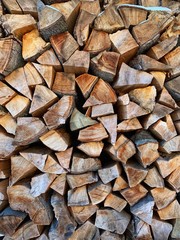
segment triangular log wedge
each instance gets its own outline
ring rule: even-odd
[[[98,157],[100,156],[104,146],[104,143],[101,141],[97,142],[95,142],[81,143],[81,144],[77,146],[77,148],[86,154],[91,157]]]
[[[144,182],[149,186],[153,188],[164,188],[164,180],[160,174],[156,167],[152,167],[154,168],[149,169],[145,179]]]
[[[117,132],[129,132],[142,129],[142,125],[141,124],[137,118],[133,118],[131,119],[125,120],[121,122],[117,125]]]

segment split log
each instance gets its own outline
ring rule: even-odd
[[[4,159],[8,159],[14,152],[15,154],[15,150],[17,150],[17,147],[13,145],[14,137],[13,139],[12,135],[8,134],[3,131],[0,131],[0,159],[2,160]]]
[[[22,10],[24,14],[31,14],[36,20],[38,16],[37,9],[37,4],[36,6],[37,1],[35,0],[34,2],[34,0],[29,3],[29,1],[27,0],[16,0]]]
[[[63,173],[59,175],[53,182],[50,186],[50,188],[54,190],[61,195],[64,196],[65,192],[66,194],[67,186],[66,177],[66,173]]]
[[[111,191],[112,189],[110,183],[106,184],[104,184],[100,181],[96,182],[98,183],[94,183],[88,186],[88,194],[91,201],[93,205],[98,204],[105,200],[108,195]]]
[[[16,92],[8,86],[2,82],[0,82],[0,105],[2,105],[2,106],[9,102],[16,94]]]
[[[126,207],[127,203],[125,200],[111,193],[107,196],[107,197],[104,202],[104,207],[109,207],[114,209],[119,212],[120,212]]]
[[[176,136],[168,141],[164,142],[166,141],[161,142],[159,149],[160,151],[170,154],[173,152],[179,152],[180,150],[180,135],[179,135],[177,136]]]
[[[73,147],[72,147],[70,148],[69,148],[64,151],[56,152],[55,154],[61,166],[69,171],[70,163],[72,155],[73,149]]]
[[[153,218],[152,220],[151,227],[154,238],[154,239],[167,240],[168,240],[170,234],[172,230],[172,225],[170,223]]]
[[[22,14],[22,10],[16,0],[2,0],[3,5],[5,6],[8,11],[12,14]]]
[[[110,182],[120,176],[120,175],[122,171],[121,166],[120,167],[119,163],[115,163],[113,164],[112,164],[108,166],[98,170],[98,174],[101,180],[104,184],[106,184]]]
[[[125,120],[121,122],[117,125],[117,132],[129,132],[137,130],[142,129],[142,125],[141,124],[137,118],[133,118],[131,119]]]
[[[180,184],[179,173],[180,167],[177,167],[175,171],[174,171],[168,176],[167,181],[169,184],[177,193],[180,192]]]
[[[162,90],[163,89],[166,76],[165,72],[153,71],[151,71],[150,74],[154,76],[153,77],[152,83],[156,88],[156,89],[158,92]]]
[[[35,239],[38,240],[49,240],[48,237],[48,233],[46,229],[38,238]]]
[[[95,1],[82,1],[80,8],[80,10],[84,10],[88,12],[97,16],[100,12],[101,10],[100,6],[100,2],[97,0],[93,0]]]
[[[139,46],[138,45],[132,36],[128,29],[123,29],[125,30],[120,30],[115,33],[111,34],[110,35],[110,39],[112,43],[112,49],[116,52],[120,53],[120,58],[123,62],[127,62],[134,57],[134,56],[137,52]]]
[[[125,240],[125,239],[124,235],[121,235],[121,236],[118,234],[107,231],[104,231],[101,235],[101,240]]]
[[[56,158],[52,155],[48,155],[42,171],[50,174],[59,174],[66,173],[66,171],[62,166],[58,164]]]
[[[159,6],[160,5],[160,1],[158,0],[140,0],[140,4],[143,6],[148,7]]]
[[[164,33],[161,35],[160,40],[162,41],[170,37],[179,35],[179,31],[180,33],[178,26],[180,17],[179,19],[179,15],[177,15],[173,20]],[[163,4],[163,2],[167,0],[165,0],[162,2],[162,6]],[[168,4],[168,1],[167,4],[165,6],[169,5]],[[170,2],[173,3],[175,4],[175,2]]]
[[[152,188],[164,188],[164,181],[162,177],[158,171],[156,167],[152,167],[154,168],[149,169],[145,179],[144,181],[146,184]]]
[[[177,109],[179,108],[175,101],[166,89],[165,87],[163,88],[158,100],[159,103],[164,105],[168,107],[173,109]]]
[[[171,233],[171,237],[174,239],[175,239],[178,238],[176,239],[180,238],[180,233],[179,229],[180,225],[180,220],[179,219],[175,219],[177,220],[174,220],[173,229]]]
[[[77,188],[76,188],[68,191],[68,196],[67,205],[70,206],[82,206],[89,205],[90,202],[89,201],[87,190],[87,187],[86,186],[82,186]]]
[[[176,110],[171,113],[171,117],[173,121],[178,121],[180,118],[180,109]]]
[[[17,124],[14,118],[8,113],[6,114],[0,118],[0,125],[5,129],[7,133],[15,135],[16,130],[17,126]]]
[[[92,142],[82,143],[77,146],[77,148],[86,154],[91,157],[98,157],[100,156],[104,146],[104,143],[101,141],[97,142]]]
[[[180,100],[180,93],[179,95],[180,90],[178,82],[179,82],[180,77],[175,77],[177,78],[174,78],[166,83],[165,82],[165,86],[174,99],[175,101],[179,102]]]
[[[10,160],[4,160],[6,161],[2,160],[0,162],[0,179],[5,179],[10,177],[11,173],[11,165]]]
[[[174,121],[174,124],[178,134],[180,134],[180,121],[176,121],[175,123]]]
[[[120,177],[116,178],[113,188],[113,191],[119,191],[128,187],[128,183],[126,182],[122,176],[118,176]]]
[[[26,81],[28,85],[30,88],[34,88],[36,85],[40,85],[42,84],[43,86],[44,82],[44,81],[42,77],[31,62],[28,62],[24,67],[24,72],[26,79]],[[22,78],[21,76],[20,80]]]
[[[87,172],[89,173],[79,174],[74,175],[72,174],[67,174],[67,181],[71,189],[72,189],[83,186],[89,184],[93,183],[98,181],[98,177],[96,173],[92,172]]]
[[[176,219],[180,218],[180,205],[177,200],[175,200],[166,207],[157,211],[160,218],[162,220]]]
[[[9,179],[3,179],[5,180],[1,180],[0,183],[0,211],[2,211],[7,205],[8,207],[8,199],[7,192],[7,188],[9,184]]]

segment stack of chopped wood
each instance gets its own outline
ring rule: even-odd
[[[180,63],[180,5],[179,1],[159,0],[89,0],[73,0],[65,2],[57,0],[3,0],[0,4],[0,162],[0,236],[5,240],[26,240],[30,239],[45,240],[116,240],[120,239],[157,240],[180,239]]]

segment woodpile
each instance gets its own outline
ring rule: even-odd
[[[157,240],[180,239],[180,38],[180,2],[167,0],[73,0],[69,1],[57,0],[1,0],[0,5],[0,209],[0,238],[7,240],[26,240],[30,239],[43,240],[131,240]]]

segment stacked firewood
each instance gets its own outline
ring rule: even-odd
[[[157,240],[180,239],[180,63],[180,5],[179,1],[159,0],[86,0],[73,0],[65,2],[57,0],[3,0],[0,4],[0,149],[0,236],[5,240],[26,240],[30,239],[45,240],[116,240],[120,239]]]

